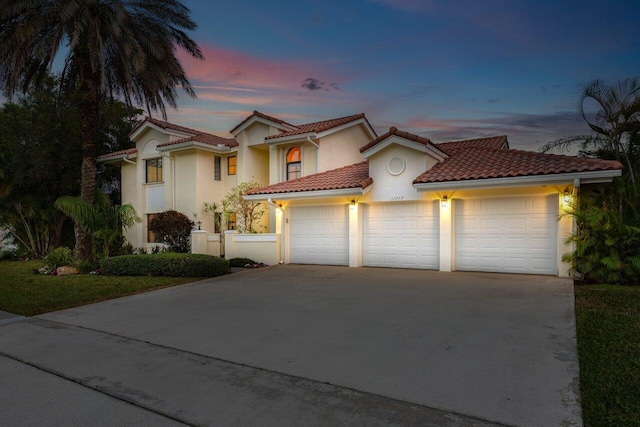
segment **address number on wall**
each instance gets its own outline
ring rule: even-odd
[[[400,201],[404,199],[404,196],[395,196],[390,198],[391,201]]]

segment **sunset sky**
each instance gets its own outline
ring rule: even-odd
[[[418,0],[229,1],[185,0],[200,28],[192,34],[207,58],[201,62],[185,58],[183,63],[199,97],[195,100],[181,94],[178,111],[168,110],[169,121],[223,135],[255,110],[298,124],[364,112],[376,131],[382,133],[392,126],[427,137],[437,142],[507,133],[512,148],[538,149],[544,143],[565,136],[589,132],[576,113],[580,86],[596,78],[612,83],[622,78],[640,76],[640,1],[527,1],[473,0],[440,1]]]

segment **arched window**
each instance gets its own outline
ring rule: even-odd
[[[290,180],[295,179],[301,177],[301,151],[300,147],[293,147],[287,152],[286,159],[286,180]]]

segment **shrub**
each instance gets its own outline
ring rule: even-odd
[[[104,275],[136,276],[157,276],[180,277],[214,277],[229,273],[229,262],[222,258],[208,255],[196,254],[161,253],[157,254],[127,255],[105,259],[101,263],[101,270]]]
[[[69,248],[65,247],[58,247],[48,252],[45,258],[47,265],[50,269],[54,270],[58,267],[62,266],[66,266],[74,264],[74,258],[72,252]]]
[[[248,258],[233,258],[229,260],[231,268],[232,267],[240,267],[240,268],[244,267],[248,264],[253,265],[257,263],[253,260]]]
[[[156,234],[157,243],[166,243],[172,252],[187,253],[190,249],[190,234],[195,224],[184,214],[174,210],[170,210],[158,214],[149,222],[149,229]]]
[[[99,263],[89,261],[85,260],[81,260],[76,263],[76,267],[81,274],[88,274],[93,271],[97,269],[99,267]]]
[[[563,261],[571,263],[571,271],[584,282],[609,283],[636,283],[640,275],[640,227],[631,224],[622,218],[617,210],[606,206],[585,202],[583,207],[576,208],[572,214],[576,219],[578,227],[576,232],[567,240],[576,244],[576,251],[562,255]]]

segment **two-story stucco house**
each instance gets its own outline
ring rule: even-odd
[[[151,237],[146,231],[147,217],[171,208],[189,215],[201,211],[204,202],[218,201],[236,184],[254,178],[265,187],[251,192],[246,198],[269,203],[269,230],[278,235],[278,253],[283,263],[298,263],[390,267],[559,275],[568,276],[568,266],[562,262],[562,254],[572,249],[564,241],[575,226],[572,216],[563,216],[583,186],[606,183],[622,173],[619,162],[546,154],[510,149],[506,136],[440,143],[393,128],[378,137],[363,114],[296,126],[256,111],[230,131],[234,138],[226,139],[151,119],[144,120],[131,135],[135,148],[101,157],[101,161],[121,164],[123,203],[132,203],[146,222],[128,232],[127,239],[136,246],[148,245]],[[213,224],[205,222],[202,227],[213,231]]]
[[[240,183],[254,180],[265,186],[333,169],[363,160],[359,148],[377,136],[363,114],[296,126],[256,111],[230,131],[234,138],[225,138],[150,118],[143,120],[130,135],[134,148],[101,156],[98,161],[121,166],[122,204],[133,204],[143,222],[128,230],[125,237],[135,247],[149,247],[154,245],[154,235],[148,231],[149,220],[157,213],[173,209],[181,212],[193,219],[195,214],[205,230],[214,231],[213,217],[203,214],[204,203],[219,203],[232,188]],[[264,217],[266,225],[275,228],[275,217],[268,214]]]

